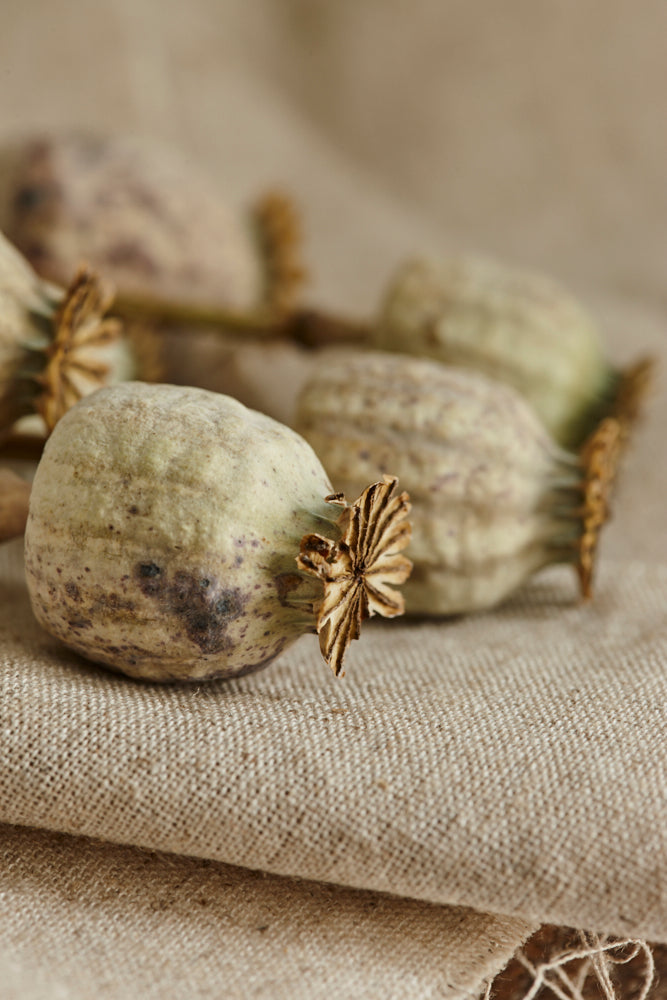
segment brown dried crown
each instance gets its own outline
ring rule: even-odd
[[[584,468],[583,487],[583,503],[581,511],[582,533],[578,543],[578,555],[577,568],[582,594],[585,599],[592,598],[592,582],[599,535],[602,527],[610,517],[610,501],[623,442],[622,427],[615,418],[607,418],[602,421],[583,446],[580,457]]]
[[[344,657],[351,640],[359,638],[362,620],[377,613],[385,617],[394,617],[404,613],[404,598],[389,585],[400,585],[406,581],[412,569],[412,562],[400,554],[410,540],[411,528],[407,518],[410,508],[408,493],[390,499],[397,479],[386,475],[383,480],[367,487],[355,503],[349,505],[341,493],[328,496],[326,501],[344,508],[337,521],[342,537],[336,542],[315,533],[303,537],[297,563],[300,569],[321,579],[324,584],[324,596],[315,609],[321,652],[336,676],[341,676]]]
[[[109,366],[96,357],[97,349],[109,344],[120,335],[121,326],[118,320],[104,317],[114,299],[111,287],[101,281],[93,270],[83,264],[66,292],[61,306],[54,319],[54,338],[47,351],[47,364],[37,379],[42,391],[34,404],[45,422],[49,433],[66,411],[83,396],[104,385],[109,375]]]

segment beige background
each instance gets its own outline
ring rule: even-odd
[[[31,631],[18,565],[3,564],[1,820],[173,851],[420,898],[429,904],[379,902],[378,955],[399,955],[396,926],[415,939],[422,968],[408,984],[409,962],[366,959],[368,943],[345,927],[326,890],[271,882],[285,940],[268,952],[249,930],[262,881],[237,869],[231,883],[245,901],[232,915],[231,949],[222,915],[209,945],[224,961],[209,961],[195,991],[189,984],[198,951],[180,945],[203,931],[196,899],[174,907],[156,953],[150,901],[169,874],[168,854],[145,866],[135,847],[114,848],[4,826],[1,837],[7,918],[0,939],[0,966],[10,997],[131,996],[140,974],[160,983],[160,962],[172,963],[167,996],[216,995],[225,983],[241,998],[249,969],[259,970],[270,996],[272,974],[292,997],[331,990],[331,969],[356,997],[463,996],[499,967],[535,924],[548,919],[667,940],[664,887],[667,784],[664,739],[667,586],[665,400],[659,393],[628,465],[601,569],[601,600],[592,613],[570,607],[570,577],[557,575],[494,615],[456,626],[374,630],[345,689],[313,675],[307,647],[237,692],[238,712],[259,711],[281,761],[313,759],[325,794],[318,812],[281,799],[273,824],[257,835],[254,786],[243,780],[242,747],[231,742],[242,810],[227,809],[209,772],[200,771],[196,749],[202,725],[228,720],[225,691],[210,691],[198,700],[106,682]],[[647,349],[664,353],[667,190],[667,7],[659,0],[444,2],[433,0],[260,0],[256,2],[131,0],[86,4],[81,0],[3,0],[0,39],[0,122],[5,136],[40,126],[85,126],[152,136],[171,143],[216,177],[223,195],[238,205],[277,181],[294,190],[304,208],[314,299],[353,310],[372,310],[390,268],[413,250],[469,248],[544,268],[566,281],[599,316],[612,356],[621,362]],[[88,967],[78,994],[72,984],[82,965],[57,963],[58,945],[71,946],[72,927],[103,960]],[[362,748],[392,759],[401,783],[368,791],[374,768],[355,753],[360,726]],[[420,754],[444,755],[484,795],[420,769]],[[348,769],[329,769],[328,730],[311,722],[332,700],[346,711],[329,722]],[[305,922],[324,928],[310,979],[298,963]],[[437,711],[458,740],[468,728],[466,711],[483,721],[481,742],[439,743]],[[267,767],[254,777],[262,789],[295,787],[288,769]],[[465,936],[457,932],[463,912],[450,905],[505,911],[506,918],[475,914]],[[159,768],[166,749],[175,745],[186,774]],[[194,794],[202,824],[188,829],[190,794]],[[222,869],[192,869],[192,879],[217,880]],[[349,946],[347,963],[330,946],[342,934]],[[310,800],[306,767],[297,783],[306,805]],[[332,854],[329,839],[336,833],[350,849]],[[353,929],[358,901],[342,909]],[[373,963],[388,966],[387,978],[376,980]],[[95,753],[77,735],[93,732]],[[412,749],[401,755],[403,723]],[[222,725],[211,746],[225,750]],[[141,753],[132,742],[140,722]],[[76,866],[76,885],[64,878]]]

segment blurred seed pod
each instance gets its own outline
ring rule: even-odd
[[[518,270],[481,258],[470,256],[438,260],[421,258],[406,262],[391,280],[371,336],[374,347],[436,359],[447,364],[475,370],[512,386],[528,400],[553,437],[564,446],[577,448],[605,415],[614,415],[626,429],[635,419],[651,376],[651,361],[645,360],[622,372],[607,360],[595,322],[582,306],[554,281],[544,275]]]
[[[0,225],[42,277],[63,284],[83,260],[106,275],[116,288],[116,310],[126,321],[127,335],[135,342],[142,379],[169,378],[179,370],[182,355],[187,352],[179,326],[205,326],[208,312],[262,322],[292,309],[304,276],[301,260],[301,235],[299,217],[289,198],[277,192],[268,193],[245,215],[232,209],[192,162],[158,146],[134,139],[58,133],[20,140],[0,150]]]

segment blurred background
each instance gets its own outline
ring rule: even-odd
[[[667,306],[664,273],[667,256],[667,6],[663,0],[543,0],[506,0],[253,0],[95,0],[4,0],[0,46],[0,123],[4,135],[68,125],[156,137],[174,146],[206,168],[232,202],[249,199],[265,186],[280,183],[293,192],[304,210],[314,293],[320,301],[371,309],[390,268],[414,249],[472,249],[550,271],[590,301],[613,294],[660,311]]]

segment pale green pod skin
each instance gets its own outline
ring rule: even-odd
[[[337,510],[323,500],[333,491],[324,470],[309,445],[293,431],[229,398],[205,390],[134,382],[102,389],[78,403],[59,421],[47,444],[34,481],[25,538],[26,572],[34,613],[42,626],[78,654],[134,677],[160,681],[192,681],[243,674],[263,667],[302,634],[316,630],[311,606],[324,593],[321,582],[295,568],[300,542],[306,533],[328,529],[335,540]]]
[[[34,378],[44,366],[44,352],[52,339],[53,319],[62,299],[61,290],[38,278],[28,263],[8,240],[0,232],[0,441],[16,420],[32,411],[32,402],[38,391]]]
[[[407,613],[437,615],[475,611],[496,605],[539,569],[555,562],[577,562],[576,543],[581,534],[579,519],[582,471],[577,459],[555,445],[526,402],[514,390],[479,375],[427,360],[380,353],[350,352],[345,360],[334,361],[310,380],[300,396],[295,427],[311,444],[336,484],[353,492],[358,485],[392,468],[411,496],[412,541],[407,552],[415,567],[403,589]]]
[[[408,262],[396,274],[385,296],[379,320],[373,331],[373,346],[386,350],[434,358],[447,364],[475,370],[512,386],[526,398],[556,441],[567,447],[577,447],[597,422],[614,393],[618,377],[604,357],[601,342],[592,319],[571,296],[556,283],[544,276],[514,269],[475,256],[439,260],[422,258]]]
[[[45,433],[43,420],[36,412],[43,387],[41,381],[49,360],[49,351],[57,335],[59,312],[69,292],[38,277],[28,262],[0,232],[0,441],[7,438],[19,420],[21,429],[39,436]],[[99,373],[100,366],[107,371],[106,381],[122,381],[135,377],[137,373],[137,361],[131,345],[123,338],[111,337],[102,341],[84,345],[73,342],[68,352],[67,378],[79,395],[85,395],[99,387],[102,377]],[[102,326],[102,318],[98,317],[98,326]]]

